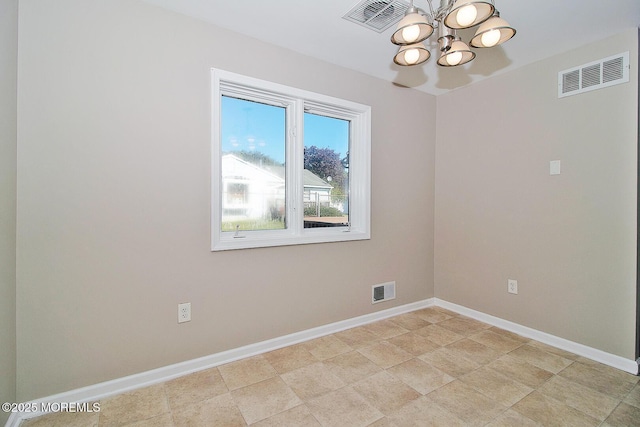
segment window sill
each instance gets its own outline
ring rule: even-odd
[[[345,227],[333,227],[327,228],[306,229],[304,235],[277,236],[279,237],[270,236],[252,235],[248,232],[237,237],[223,237],[212,245],[211,251],[219,251],[284,246],[352,241],[365,240],[370,240],[370,232],[349,230]]]

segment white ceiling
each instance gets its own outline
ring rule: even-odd
[[[219,26],[335,64],[399,84],[437,95],[487,77],[498,74],[615,34],[627,29],[640,27],[640,0],[495,0],[496,7],[504,18],[517,30],[516,36],[506,44],[490,49],[476,49],[476,59],[463,67],[445,68],[436,65],[436,35],[428,39],[432,56],[426,64],[412,67],[401,67],[394,64],[392,58],[397,49],[389,40],[395,25],[381,34],[341,18],[359,2],[359,0],[167,0],[143,0],[149,3],[209,22]],[[427,0],[414,0],[416,6],[428,11]],[[462,34],[465,41],[469,40],[468,31]],[[438,0],[434,0],[434,8],[440,4]]]

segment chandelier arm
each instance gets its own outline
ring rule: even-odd
[[[419,10],[423,16],[425,16],[430,25],[435,25],[435,21],[433,18],[432,14],[421,9],[419,9]]]
[[[433,22],[435,15],[436,17],[435,12],[432,4],[432,0],[426,0],[428,4],[430,12],[430,16]],[[412,1],[413,3],[413,0]]]
[[[450,12],[450,10],[453,5],[454,1],[448,0],[441,0],[441,5],[439,6],[435,12],[432,12],[435,20],[442,21],[446,15]],[[428,0],[431,7],[431,0]]]

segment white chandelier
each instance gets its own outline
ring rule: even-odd
[[[417,65],[427,61],[431,55],[423,42],[433,34],[434,30],[438,28],[438,40],[440,55],[437,61],[438,65],[449,67],[461,65],[473,60],[476,55],[464,41],[456,34],[456,30],[469,28],[480,25],[470,42],[471,46],[477,48],[490,48],[503,43],[512,38],[516,32],[500,15],[496,9],[493,1],[455,0],[441,0],[440,7],[435,10],[432,5],[432,0],[426,0],[429,6],[430,13],[415,7],[412,0],[411,4],[391,38],[391,42],[400,46],[398,52],[393,59],[396,64],[404,66]]]

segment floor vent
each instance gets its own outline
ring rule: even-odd
[[[395,282],[390,282],[386,283],[372,286],[372,304],[378,303],[384,301],[395,299]]]
[[[408,3],[398,0],[364,0],[352,8],[343,18],[380,33],[384,31],[391,26],[397,23],[403,17],[405,12],[409,7]]]
[[[558,73],[558,97],[560,98],[615,85],[628,82],[629,80],[629,51],[576,67]]]

